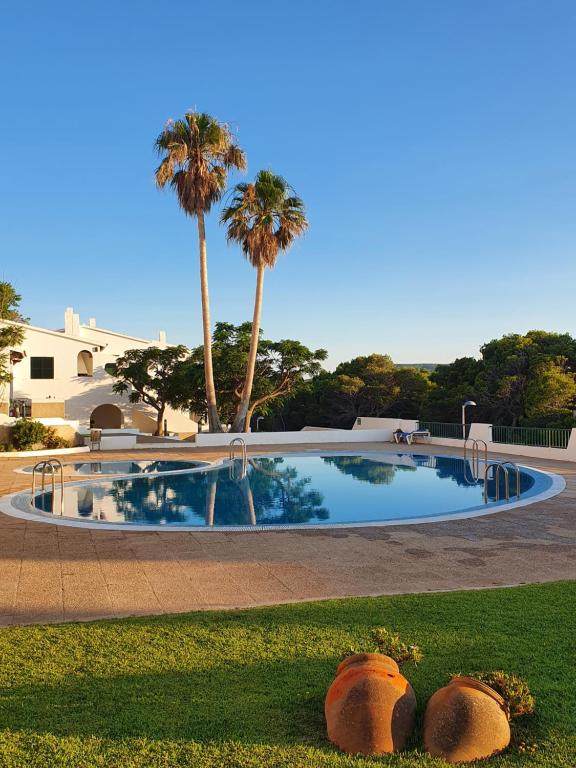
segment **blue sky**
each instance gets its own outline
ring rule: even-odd
[[[266,277],[263,328],[269,338],[293,338],[330,351],[330,364],[369,352],[389,353],[397,362],[442,361],[477,352],[481,343],[502,334],[540,328],[576,333],[574,290],[576,274],[576,4],[571,0],[431,0],[272,3],[114,2],[37,2],[5,4],[0,27],[2,94],[0,200],[0,275],[16,284],[24,297],[24,310],[35,324],[58,328],[65,307],[72,304],[84,319],[94,315],[100,325],[148,337],[165,327],[170,340],[191,345],[201,342],[196,227],[180,213],[172,194],[155,190],[153,141],[167,119],[195,107],[231,124],[248,156],[248,178],[264,166],[284,175],[305,201],[311,225],[308,235]],[[238,323],[251,317],[255,273],[236,249],[227,246],[215,212],[207,228],[213,318]]]

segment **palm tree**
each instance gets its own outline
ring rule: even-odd
[[[229,128],[209,115],[202,113],[188,112],[183,119],[169,122],[156,140],[155,146],[162,159],[155,175],[157,186],[162,188],[168,183],[176,192],[179,204],[185,214],[197,218],[199,244],[201,293],[203,326],[204,362],[208,423],[211,432],[222,432],[222,427],[218,415],[212,363],[211,336],[205,228],[204,216],[220,198],[225,190],[228,170],[234,168],[242,170],[246,165],[245,154],[234,142]]]
[[[256,288],[249,355],[245,380],[238,409],[231,430],[233,432],[247,431],[249,426],[247,417],[252,390],[260,330],[264,275],[266,267],[274,268],[279,252],[288,250],[297,236],[302,235],[309,225],[305,215],[303,201],[295,195],[293,190],[284,179],[268,170],[258,172],[254,183],[240,183],[234,188],[230,205],[225,208],[221,215],[221,222],[227,225],[227,241],[239,243],[245,256],[257,271]]]

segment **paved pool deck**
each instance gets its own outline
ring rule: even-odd
[[[228,609],[331,598],[494,587],[561,580],[576,579],[576,464],[524,459],[520,462],[563,475],[567,488],[557,497],[517,509],[469,519],[401,526],[237,532],[140,532],[85,529],[22,520],[0,513],[0,626],[85,620],[214,609]],[[114,452],[79,454],[78,459],[217,458],[225,452],[191,447],[187,450]],[[30,488],[31,476],[13,472],[17,468],[31,465],[33,459],[0,458],[0,496]],[[391,443],[314,446],[322,451],[369,450],[399,452]],[[311,446],[250,446],[250,454],[309,450]],[[459,455],[456,450],[418,444],[414,452]]]

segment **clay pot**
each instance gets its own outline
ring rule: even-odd
[[[398,664],[390,657],[380,654],[365,653],[352,656],[344,660],[337,668],[336,676],[327,693],[325,705],[328,738],[344,752],[377,755],[398,751],[403,748],[413,728],[416,705],[416,698],[410,683],[400,674]]]
[[[452,763],[471,761],[489,757],[505,749],[510,741],[510,729],[503,699],[495,690],[480,681],[467,677],[456,677],[446,686],[435,692],[429,700],[426,709],[424,723],[424,747],[431,755],[441,757]]]

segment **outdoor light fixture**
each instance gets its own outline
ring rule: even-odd
[[[466,437],[466,414],[465,416],[466,407],[471,406],[477,406],[476,401],[468,400],[462,404],[462,436],[465,441]]]

